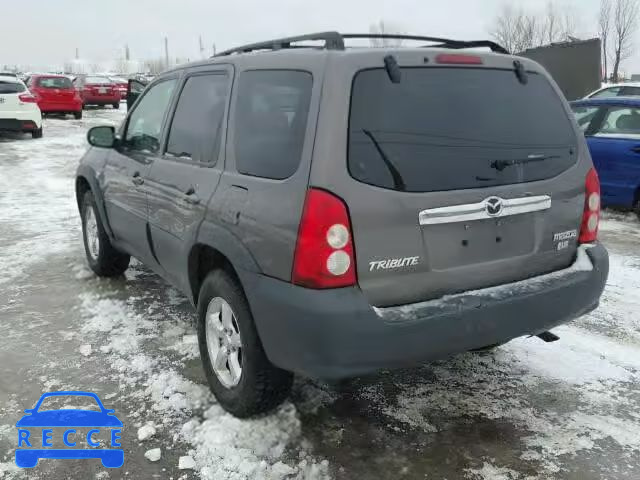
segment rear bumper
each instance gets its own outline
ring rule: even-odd
[[[581,247],[576,262],[568,269],[513,284],[444,297],[440,299],[406,306],[378,309],[371,307],[358,287],[320,291],[307,289],[260,275],[241,273],[241,277],[266,354],[273,363],[281,368],[312,377],[330,379],[346,378],[373,372],[380,369],[407,366],[490,345],[506,342],[517,337],[539,333],[576,318],[596,308],[607,279],[609,266],[608,253],[601,244],[588,248]]]
[[[116,103],[120,103],[121,99],[120,94],[109,96],[87,96],[83,97],[83,103],[86,105],[108,105]]]
[[[72,102],[42,102],[41,100],[38,104],[42,112],[78,112],[82,110],[82,101]]]
[[[39,110],[37,115],[30,114],[30,115],[17,114],[12,118],[4,118],[0,115],[0,131],[6,131],[19,132],[32,131],[38,129],[42,126],[42,120]]]

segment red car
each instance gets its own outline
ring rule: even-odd
[[[60,75],[34,75],[30,77],[27,85],[30,91],[36,99],[38,105],[43,114],[52,113],[73,114],[77,120],[82,118],[82,99],[68,77]]]
[[[116,88],[120,93],[121,99],[126,99],[128,86],[128,80],[118,77],[109,77],[109,78]]]
[[[79,92],[84,106],[91,105],[103,106],[107,105],[111,105],[116,109],[120,107],[121,96],[120,92],[112,82],[106,77],[89,75],[77,77],[74,81],[76,88]]]

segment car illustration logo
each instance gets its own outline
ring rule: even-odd
[[[41,396],[33,409],[25,409],[25,415],[15,424],[18,429],[18,447],[15,453],[15,462],[18,467],[25,468],[35,467],[40,459],[100,459],[105,468],[120,468],[124,462],[124,453],[120,441],[123,424],[114,414],[114,410],[105,408],[96,393],[76,391],[47,392]],[[41,408],[42,402],[53,397],[67,397],[73,401],[83,397],[94,399],[100,411],[71,407],[53,410],[45,410]]]
[[[501,215],[503,211],[503,199],[496,197],[490,197],[484,200],[486,213],[490,216],[493,217]]]

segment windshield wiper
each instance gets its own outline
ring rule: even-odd
[[[362,131],[371,141],[374,145],[376,149],[390,173],[393,179],[394,186],[396,190],[405,191],[406,187],[401,175],[397,169],[390,160],[371,131],[362,128]]]
[[[527,164],[528,163],[544,161],[556,158],[560,158],[560,155],[529,155],[528,157],[519,159],[500,160],[496,160],[491,162],[490,166],[498,171],[502,171],[506,168],[511,166]]]

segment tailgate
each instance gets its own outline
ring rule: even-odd
[[[574,259],[584,200],[584,174],[581,167],[590,163],[587,152],[582,150],[565,106],[543,74],[529,73],[527,84],[520,82],[512,70],[475,67],[425,67],[402,70],[401,83],[393,83],[384,68],[363,70],[355,75],[352,88],[347,163],[351,179],[338,193],[346,200],[352,221],[359,286],[375,306],[387,306],[416,302],[459,292],[503,284],[564,268]]]

